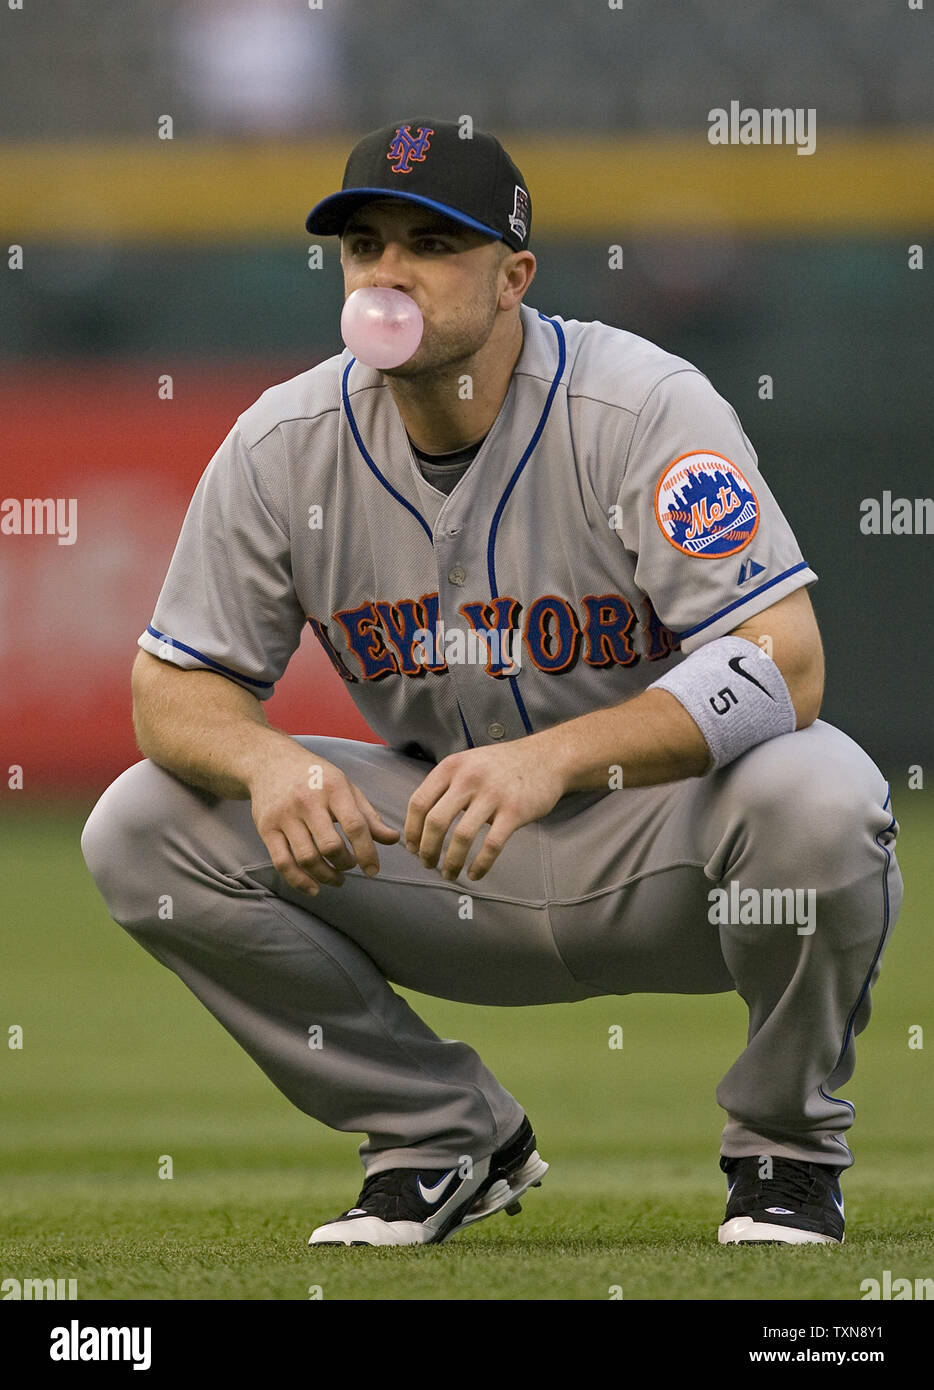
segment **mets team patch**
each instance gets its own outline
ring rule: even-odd
[[[655,496],[656,517],[663,533],[672,545],[686,554],[708,558],[728,556],[744,548],[753,539],[759,523],[759,505],[755,495],[741,470],[726,457],[711,451],[694,451],[681,456],[670,464],[659,480]]]

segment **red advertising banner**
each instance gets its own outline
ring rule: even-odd
[[[175,364],[170,389],[157,366],[30,365],[0,371],[0,409],[3,421],[0,470],[0,768],[23,767],[23,793],[100,788],[139,757],[132,729],[129,678],[138,636],[150,619],[188,501],[207,463],[239,415],[268,386],[303,369],[293,364],[278,371],[268,365],[207,367],[202,364]],[[328,734],[377,741],[354,706],[309,629],[267,710],[271,722],[291,732]]]

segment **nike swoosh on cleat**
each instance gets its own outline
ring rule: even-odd
[[[767,1212],[774,1214],[783,1214],[793,1215],[797,1214],[789,1209],[778,1207],[771,1207],[766,1209]]]
[[[423,1200],[430,1204],[435,1204],[441,1197],[458,1170],[454,1167],[446,1174],[432,1187],[426,1188],[419,1177],[417,1181],[418,1190]]]

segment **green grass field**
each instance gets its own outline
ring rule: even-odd
[[[0,1165],[4,1191],[0,1278],[75,1277],[80,1299],[304,1300],[317,1285],[324,1299],[607,1300],[616,1285],[626,1300],[858,1299],[863,1278],[934,1276],[934,1090],[931,1073],[934,1027],[930,1014],[934,916],[933,819],[922,791],[896,796],[906,900],[846,1095],[858,1108],[851,1140],[857,1163],[845,1180],[849,1227],[843,1248],[720,1248],[715,1241],[726,1189],[717,1165],[721,1115],[714,1088],[743,1045],[745,1011],[738,997],[612,997],[583,1004],[525,1009],[483,1009],[409,996],[442,1036],[466,1038],[527,1108],[551,1172],[517,1218],[500,1215],[434,1249],[391,1251],[307,1249],[311,1228],[350,1205],[359,1188],[358,1137],[334,1133],[293,1109],[188,991],[111,922],[79,856],[80,813],[25,811],[1,823],[4,915],[0,1037],[16,1024],[23,1028],[23,1050],[2,1049]],[[928,1047],[909,1049],[909,1027],[930,1024]],[[608,1028],[623,1025],[624,1050],[608,1048]],[[157,1176],[162,1155],[173,1158],[174,1178]]]

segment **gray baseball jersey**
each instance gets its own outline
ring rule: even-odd
[[[366,721],[391,747],[421,750],[434,760],[466,747],[519,737],[641,692],[671,663],[815,579],[765,481],[735,412],[693,365],[636,336],[603,324],[548,317],[522,305],[523,346],[504,403],[478,454],[449,495],[434,487],[420,470],[387,384],[347,351],[268,391],[243,414],[207,468],[190,505],[153,618],[139,642],[145,650],[185,668],[218,670],[265,700],[271,694],[309,622]]]

